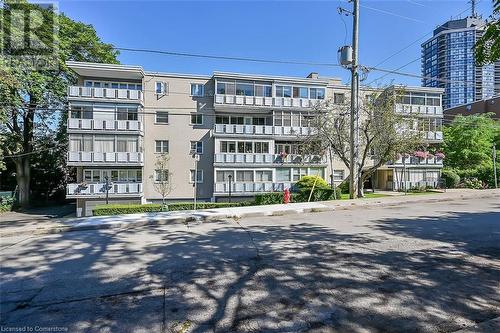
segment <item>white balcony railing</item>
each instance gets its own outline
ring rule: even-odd
[[[290,154],[286,155],[276,154],[260,154],[226,153],[215,153],[215,163],[244,164],[326,164],[326,158],[320,155],[302,155]]]
[[[222,105],[228,104],[231,105],[237,105],[265,107],[281,107],[304,108],[309,108],[313,107],[318,103],[322,101],[317,99],[299,98],[277,97],[265,97],[251,96],[229,95],[225,95],[215,94],[215,104]]]
[[[443,139],[443,132],[441,131],[424,131],[422,135],[425,140],[438,141],[442,141]]]
[[[270,182],[250,183],[252,182],[236,182],[231,184],[231,194],[237,195],[243,193],[248,193],[271,192],[276,191],[281,192],[286,188],[290,189],[293,185],[293,183],[289,182],[276,183]],[[223,183],[214,183],[214,192],[218,194],[229,194],[229,182]]]
[[[414,105],[400,104],[396,104],[395,107],[396,112],[397,112],[405,114],[412,114],[433,115],[443,115],[443,110],[442,106],[434,106]]]
[[[68,184],[66,194],[69,196],[78,196],[95,195],[106,194],[105,183],[91,183],[89,184]],[[113,183],[108,191],[109,195],[134,194],[140,195],[143,191],[142,187],[142,183]]]
[[[290,136],[304,136],[311,135],[315,133],[315,129],[311,127],[287,126],[280,126],[258,125],[245,125],[223,124],[216,124],[214,130],[216,134],[236,134],[259,135],[267,135]]]
[[[69,118],[68,121],[68,129],[93,130],[106,130],[129,131],[143,131],[143,126],[142,122],[137,121],[133,120],[110,120],[88,119],[73,119]]]
[[[84,151],[73,152],[69,151],[68,154],[68,163],[109,163],[138,164],[143,163],[143,154],[139,152],[82,152]]]
[[[408,157],[403,157],[393,162],[389,162],[388,165],[401,166],[405,166],[403,165],[410,166],[422,165],[433,166],[442,166],[443,164],[443,160],[444,159],[435,157],[427,158],[420,158],[412,156]]]
[[[68,96],[71,97],[88,98],[109,99],[113,99],[133,101],[143,101],[143,92],[139,90],[122,89],[108,88],[86,87],[82,86],[70,86],[68,89]]]

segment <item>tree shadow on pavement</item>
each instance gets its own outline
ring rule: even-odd
[[[497,213],[471,214],[465,212],[438,218],[427,217],[420,219],[385,219],[373,224],[371,228],[384,233],[384,237],[376,237],[369,233],[341,233],[330,227],[304,223],[281,226],[259,225],[245,228],[235,223],[213,223],[207,229],[153,226],[116,231],[69,232],[38,239],[23,246],[22,250],[2,253],[2,325],[67,326],[70,332],[279,332],[316,331],[424,332],[449,331],[499,316],[500,295],[499,286],[500,267],[499,263],[500,229]],[[404,244],[421,244],[418,250],[408,251]],[[462,235],[455,228],[466,228],[469,233]],[[441,242],[426,246],[428,240]],[[394,238],[402,238],[404,242],[395,242]],[[475,228],[466,222],[474,221]]]

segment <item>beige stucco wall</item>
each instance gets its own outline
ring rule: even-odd
[[[213,87],[209,78],[197,77],[187,77],[160,75],[147,75],[144,80],[144,120],[144,150],[145,156],[143,177],[144,195],[147,200],[161,199],[161,195],[154,190],[152,181],[149,177],[154,174],[155,162],[158,155],[155,151],[155,140],[169,140],[170,169],[172,174],[172,191],[167,198],[177,200],[192,199],[194,195],[193,185],[190,181],[190,169],[194,169],[194,160],[190,154],[190,141],[203,141],[203,152],[198,163],[198,169],[203,171],[203,183],[198,184],[197,194],[199,199],[208,199],[212,198],[213,180],[213,140],[212,136],[213,120],[213,97],[209,96],[213,91]],[[191,83],[201,83],[205,85],[205,97],[190,97]],[[155,124],[155,111],[169,111],[169,124]],[[155,93],[156,81],[167,82],[169,90],[167,94],[162,96]],[[203,125],[190,125],[191,114],[197,112],[203,114]]]

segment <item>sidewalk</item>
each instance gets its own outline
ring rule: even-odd
[[[183,211],[151,213],[129,214],[109,216],[99,216],[79,218],[58,219],[46,220],[37,224],[16,221],[0,223],[0,237],[15,236],[22,234],[46,234],[71,231],[117,228],[121,228],[131,226],[140,226],[152,224],[165,224],[195,222],[197,221],[204,222],[233,218],[253,217],[264,216],[277,216],[313,212],[334,210],[334,207],[317,202],[309,203],[298,203],[256,206],[237,207],[210,209],[194,211],[190,210]]]
[[[100,229],[119,228],[157,224],[186,223],[192,221],[202,221],[206,222],[231,218],[236,218],[266,216],[273,216],[324,211],[332,211],[338,209],[353,209],[361,207],[374,206],[382,207],[404,205],[413,203],[434,202],[457,200],[465,200],[469,198],[498,197],[500,202],[500,189],[494,190],[478,190],[456,189],[445,192],[433,194],[392,196],[368,199],[343,200],[333,201],[271,205],[211,209],[195,211],[185,211],[118,215],[112,216],[99,216],[83,218],[60,218],[43,220],[37,223],[26,223],[26,221],[9,221],[0,223],[0,237],[17,236],[23,234],[46,234],[70,231]]]

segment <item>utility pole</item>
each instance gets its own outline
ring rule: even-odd
[[[351,98],[350,121],[350,182],[349,186],[350,198],[353,199],[357,197],[357,191],[359,179],[358,170],[358,160],[359,138],[359,122],[358,99],[358,89],[359,85],[358,68],[358,32],[359,24],[358,20],[359,14],[359,0],[353,0],[353,28],[352,51],[351,80]]]
[[[110,188],[109,177],[107,176],[105,176],[105,187],[106,195],[105,200],[107,206],[109,203],[109,192]]]
[[[194,177],[194,181],[193,185],[194,189],[194,203],[193,207],[195,211],[197,208],[197,182],[198,162],[200,158],[200,155],[195,150],[193,157],[195,161]]]
[[[493,164],[494,180],[495,188],[498,188],[497,177],[496,160],[496,144],[493,144]]]

